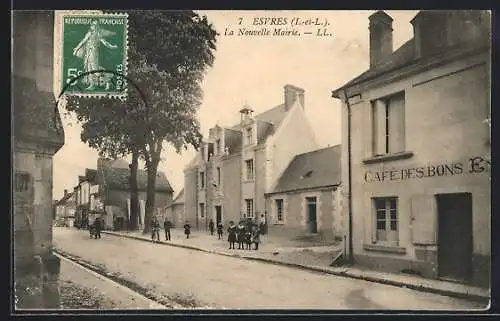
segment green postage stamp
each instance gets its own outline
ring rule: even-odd
[[[74,95],[90,97],[100,97],[104,96],[123,97],[127,95],[127,80],[120,76],[127,75],[127,54],[128,18],[127,14],[83,14],[74,13],[63,15],[59,21],[61,27],[60,52],[60,78],[61,92],[66,95]]]

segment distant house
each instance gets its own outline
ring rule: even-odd
[[[86,168],[84,175],[78,177],[78,185],[74,187],[75,209],[75,226],[82,228],[87,227],[90,211],[91,210],[90,195],[91,186],[96,184],[96,170]]]
[[[127,164],[121,160],[115,161],[103,158],[99,158],[97,164],[97,171],[96,182],[99,187],[95,189],[95,197],[97,205],[102,205],[105,212],[105,220],[106,227],[113,228],[118,224],[118,228],[125,228],[130,220],[130,170]],[[158,171],[156,181],[155,212],[162,208],[171,204],[173,196],[173,190],[165,174]],[[144,223],[147,182],[147,171],[139,169],[137,174],[139,209],[139,227],[142,227]]]
[[[67,225],[72,227],[75,216],[76,205],[75,203],[74,192],[68,192],[68,190],[64,190],[64,196],[59,200],[55,202],[55,221],[59,224]]]
[[[161,215],[163,220],[168,218],[172,224],[176,227],[183,226],[184,218],[184,189],[182,189],[170,205],[166,206],[161,212]]]
[[[266,207],[268,212],[267,219],[269,234],[284,235],[291,237],[316,236],[321,239],[330,240],[342,237],[343,233],[342,229],[343,223],[339,208],[339,187],[341,183],[341,145],[336,145],[295,156],[279,179],[277,184],[273,191],[266,194]]]

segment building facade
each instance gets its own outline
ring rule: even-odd
[[[491,219],[490,168],[490,130],[484,119],[490,119],[490,73],[491,47],[490,14],[477,11],[420,11],[412,21],[415,36],[394,52],[392,50],[392,18],[380,10],[370,17],[370,69],[333,92],[333,96],[342,100],[342,146],[342,180],[351,191],[352,247],[355,263],[391,271],[416,273],[423,276],[483,285],[489,285]]]
[[[56,224],[60,224],[66,226],[73,226],[75,215],[76,207],[74,193],[72,192],[68,192],[68,190],[64,190],[64,195],[60,200],[56,202],[55,207],[56,214],[55,217]]]
[[[345,232],[343,228],[344,222],[341,216],[342,212],[339,208],[339,204],[341,177],[341,145],[336,145],[295,156],[287,168],[283,173],[273,191],[266,194],[266,208],[268,212],[267,220],[269,233],[293,238],[316,237],[321,240],[330,241],[341,241]]]
[[[229,221],[237,222],[245,218],[257,218],[267,214],[265,198],[265,194],[273,189],[281,175],[295,155],[310,151],[317,148],[313,131],[307,120],[304,109],[304,90],[287,84],[284,88],[284,103],[255,116],[249,106],[245,106],[240,112],[241,120],[239,124],[231,127],[215,126],[209,130],[209,136],[205,138],[196,157],[185,169],[185,192],[184,215],[194,228],[207,228],[210,219],[227,225]]]
[[[120,160],[112,160],[99,158],[97,162],[96,178],[95,182],[98,187],[94,187],[95,192],[93,197],[96,207],[99,207],[103,213],[105,223],[107,228],[122,229],[127,228],[130,221],[130,170],[127,163]],[[156,184],[155,205],[154,214],[158,214],[159,209],[167,206],[171,204],[173,196],[173,190],[166,176],[163,172],[157,172]],[[138,169],[137,175],[139,216],[138,227],[140,228],[144,227],[145,207],[147,196],[146,190],[147,186],[147,171]]]
[[[166,219],[170,220],[174,228],[177,227],[182,227],[184,224],[184,190],[183,188],[170,204],[160,210],[160,217],[161,217],[160,221],[164,221]]]
[[[52,237],[53,199],[52,195],[53,175],[52,171],[53,155],[64,145],[64,132],[59,114],[55,105],[55,98],[59,93],[53,93],[53,43],[54,15],[53,11],[13,11],[12,16],[13,29],[12,51],[12,123],[11,134],[13,138],[13,193],[12,229],[14,248],[13,258],[14,262],[13,271],[15,303],[15,309],[32,309],[59,308],[58,278],[59,274],[59,258],[52,253]]]

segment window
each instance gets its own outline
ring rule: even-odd
[[[374,157],[394,153],[403,152],[405,148],[405,98],[404,93],[400,93],[387,98],[376,100],[372,102],[372,149]]]
[[[205,214],[205,205],[204,203],[200,203],[199,205],[200,217],[203,218],[204,218]]]
[[[254,217],[253,206],[253,199],[245,199],[246,209],[245,218],[252,218]]]
[[[247,180],[252,180],[254,177],[254,170],[253,159],[250,159],[245,161],[246,167],[246,176]]]
[[[200,172],[200,186],[201,188],[205,188],[205,174],[204,172]]]
[[[220,186],[221,182],[221,168],[219,167],[217,167],[217,185]]]
[[[275,200],[276,208],[276,217],[278,222],[283,222],[283,199],[277,199]]]
[[[398,226],[397,203],[397,198],[393,197],[387,198],[377,198],[373,199],[375,212],[376,227],[376,242],[384,242],[391,243],[396,246],[398,242]]]
[[[251,127],[246,129],[246,136],[247,144],[252,144],[253,142],[253,132]]]

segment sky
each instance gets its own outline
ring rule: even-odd
[[[204,98],[198,114],[203,135],[208,135],[208,129],[216,125],[233,125],[239,123],[239,110],[247,103],[257,114],[284,102],[284,87],[287,83],[305,89],[305,111],[320,147],[332,146],[340,143],[340,102],[330,96],[332,91],[369,68],[369,41],[368,18],[374,11],[196,11],[201,15],[206,15],[208,20],[218,32],[214,65],[208,69],[202,84]],[[83,175],[86,168],[96,168],[98,153],[80,141],[81,127],[73,117],[62,115],[65,134],[65,144],[53,157],[53,199],[60,199],[67,188],[71,192],[78,182],[78,175]],[[166,144],[158,170],[165,173],[174,189],[175,196],[184,186],[184,168],[197,153],[191,148],[179,155]],[[288,25],[296,16],[304,21],[309,19],[328,22],[327,30],[328,36],[316,36],[317,27],[297,26],[300,36],[272,36],[274,25],[253,25],[255,18],[286,18]],[[410,21],[418,11],[387,11],[393,19],[393,50],[398,48],[414,35]],[[264,28],[271,30],[270,36],[246,35],[238,36],[237,30],[241,28],[258,31]],[[311,30],[312,35],[302,34]],[[291,26],[279,26],[290,30]],[[231,29],[237,35],[229,35]]]

